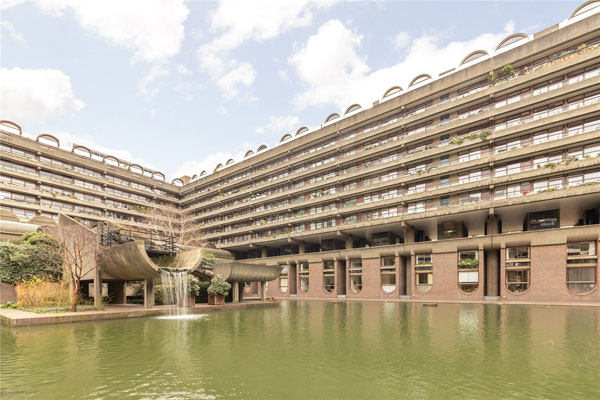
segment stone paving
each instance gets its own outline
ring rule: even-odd
[[[144,309],[142,305],[118,305],[110,304],[105,306],[105,310],[99,311],[63,312],[41,313],[36,313],[15,309],[0,309],[0,320],[1,324],[11,326],[27,326],[78,322],[141,317],[164,315],[171,313],[171,307],[167,306],[156,306],[150,309]],[[193,307],[188,307],[186,312],[193,313],[200,313],[225,310],[242,309],[254,307],[278,306],[278,301],[248,301],[250,302],[232,303],[227,303],[224,305],[215,306],[204,304],[197,304]]]

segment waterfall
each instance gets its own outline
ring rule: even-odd
[[[177,315],[186,314],[186,307],[189,295],[188,290],[188,275],[187,271],[176,271],[161,269],[160,272],[162,285],[164,293],[164,300],[165,304],[172,305]]]

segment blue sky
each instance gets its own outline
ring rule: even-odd
[[[27,134],[53,133],[65,144],[77,142],[162,171],[170,178],[212,169],[232,156],[238,162],[246,151],[263,143],[275,147],[283,134],[295,132],[300,126],[319,127],[328,114],[342,111],[353,102],[367,107],[393,85],[405,86],[419,73],[437,74],[457,65],[467,53],[479,49],[492,51],[501,39],[514,32],[533,33],[566,19],[581,1],[535,2],[379,2],[249,1],[225,2],[129,0],[82,1],[76,0],[7,0],[2,2],[2,21],[0,87],[2,94],[2,118],[19,123]]]

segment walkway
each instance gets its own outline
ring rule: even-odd
[[[16,309],[0,309],[0,323],[4,325],[13,326],[28,326],[78,322],[143,317],[163,315],[170,314],[171,307],[167,306],[156,306],[150,309],[146,309],[141,305],[121,305],[107,304],[104,310],[100,311],[63,312],[45,313],[40,314]],[[279,305],[278,301],[249,301],[251,302],[231,303],[226,303],[225,305],[215,306],[204,304],[197,304],[193,307],[187,307],[187,313],[200,313],[227,310],[253,308],[254,307],[270,307]]]

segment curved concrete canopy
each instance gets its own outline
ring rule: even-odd
[[[91,158],[92,156],[92,151],[87,147],[80,145],[76,145],[75,143],[72,147],[72,153],[77,154],[79,154],[75,152],[78,150],[84,150],[86,153],[87,151],[87,157]]]
[[[413,86],[424,82],[428,80],[430,80],[433,78],[428,74],[421,74],[417,76],[410,82],[409,87],[409,88]]]
[[[284,142],[284,141],[292,139],[292,135],[290,134],[286,134],[282,136],[280,140],[280,143]]]
[[[22,130],[21,126],[11,121],[7,120],[0,120],[0,125],[3,125],[9,128],[15,129],[18,130],[18,134],[22,136]]]
[[[324,123],[327,123],[334,120],[339,118],[341,116],[337,113],[332,113],[325,119]]]
[[[344,115],[345,115],[351,112],[358,110],[362,108],[359,104],[352,104],[345,110]]]
[[[246,158],[250,156],[254,155],[254,151],[253,150],[249,150],[245,153],[244,158]]]
[[[577,16],[593,9],[597,7],[600,7],[600,1],[596,0],[588,0],[575,9],[569,18],[570,19],[571,19]]]
[[[160,275],[158,267],[147,255],[143,239],[116,246],[107,248],[100,252],[98,259],[98,266],[101,270],[103,274],[107,274],[114,279],[125,280],[134,280],[158,278]]]
[[[279,277],[282,267],[280,266],[274,266],[247,264],[234,261],[227,263],[222,263],[216,264],[213,268],[214,274],[219,274],[226,280],[232,282],[244,282],[267,281],[271,281]]]
[[[385,91],[387,92],[385,92],[382,97],[383,98],[385,98],[392,95],[397,93],[403,91],[403,88],[399,86],[394,86]]]
[[[299,128],[296,132],[294,136],[296,137],[304,133],[309,131],[310,130],[306,127],[304,126],[300,128]]]
[[[54,143],[53,145],[57,147],[60,147],[60,142],[55,136],[48,134],[41,134],[36,137],[36,141],[40,143],[40,139],[45,139],[50,141]]]
[[[504,47],[517,42],[518,41],[529,38],[527,34],[523,33],[515,33],[508,36],[501,41],[497,46],[495,50],[497,51],[498,50]]]
[[[155,279],[160,276],[160,268],[184,270],[202,279],[211,279],[214,273],[221,275],[225,280],[242,282],[263,281],[270,281],[275,279],[280,275],[281,266],[273,266],[246,264],[234,261],[233,256],[228,252],[224,250],[202,247],[182,251],[172,256],[164,256],[151,258],[147,255],[143,239],[139,240],[104,249],[98,259],[98,265],[101,269],[103,274],[113,279],[128,280]],[[211,268],[204,269],[202,262],[204,254],[213,254],[218,262]]]
[[[470,62],[480,58],[482,57],[489,56],[488,52],[484,50],[477,50],[470,53],[466,56],[463,59],[460,63],[459,66],[463,66],[462,65]]]

